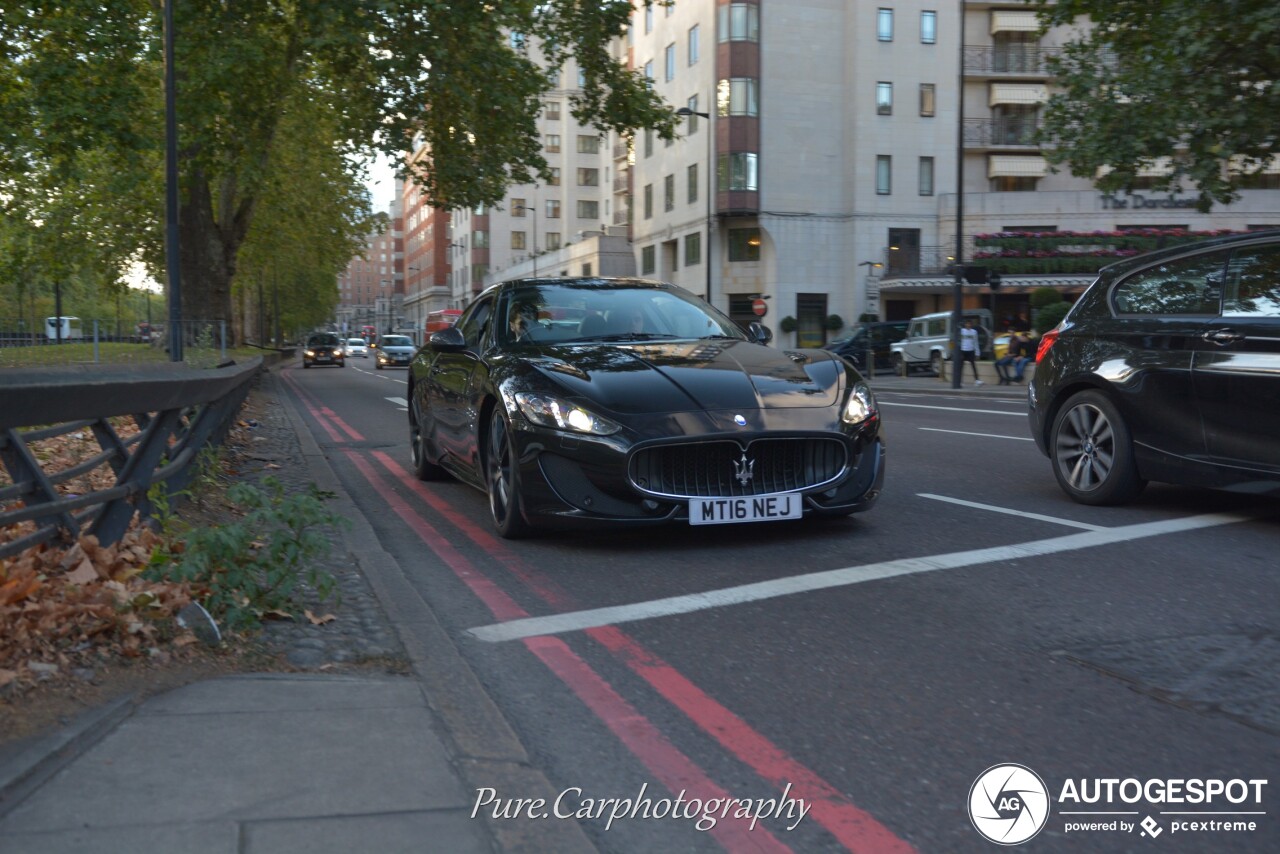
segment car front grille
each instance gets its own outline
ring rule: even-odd
[[[629,471],[630,480],[638,489],[652,494],[675,498],[752,496],[813,488],[835,480],[847,466],[847,446],[835,438],[772,438],[757,440],[746,445],[727,440],[663,445],[643,448],[634,454]]]

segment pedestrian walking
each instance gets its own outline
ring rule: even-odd
[[[980,386],[984,384],[979,377],[976,362],[979,350],[979,337],[978,330],[973,327],[973,320],[967,317],[963,321],[963,327],[960,331],[961,362],[956,368],[963,375],[963,366],[966,362],[971,365],[973,373],[975,386]]]

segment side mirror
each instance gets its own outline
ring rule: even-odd
[[[428,345],[433,352],[440,353],[462,352],[467,349],[467,343],[464,334],[458,329],[452,326],[445,329],[432,333],[429,339]]]
[[[772,341],[773,335],[769,328],[758,322],[753,321],[749,325],[748,330],[754,341],[761,344],[767,344]]]

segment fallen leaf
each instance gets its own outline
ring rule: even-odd
[[[318,617],[312,613],[313,612],[308,609],[303,612],[304,614],[313,625],[322,625],[332,621],[336,620],[336,616],[331,613]]]
[[[0,687],[3,687],[16,679],[18,675],[16,671],[4,669],[0,669]]]
[[[267,611],[262,615],[264,619],[276,619],[293,620],[294,618],[292,614],[282,610],[277,609],[273,609]]]
[[[80,563],[75,570],[66,575],[66,580],[70,583],[81,585],[85,585],[98,580],[99,576],[98,572],[91,561],[86,557]]]

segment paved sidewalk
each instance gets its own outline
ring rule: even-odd
[[[272,640],[290,648],[289,661],[303,666],[299,652],[320,651],[307,666],[351,660],[350,655],[390,655],[408,661],[412,677],[368,672],[249,674],[199,682],[137,703],[129,695],[88,712],[62,729],[0,752],[0,854],[101,854],[152,852],[206,854],[398,852],[595,851],[576,821],[470,819],[476,789],[485,786],[553,799],[552,785],[530,761],[522,745],[399,564],[383,550],[371,526],[349,498],[285,392],[277,370],[263,376],[260,392],[288,415],[278,426],[264,423],[255,447],[259,460],[277,460],[333,494],[332,508],[351,522],[333,559],[355,561],[348,597],[365,589],[373,591],[346,628],[342,617],[324,627],[333,637],[307,639],[301,633],[321,631],[305,625]],[[394,634],[386,648],[373,644],[384,625]]]

